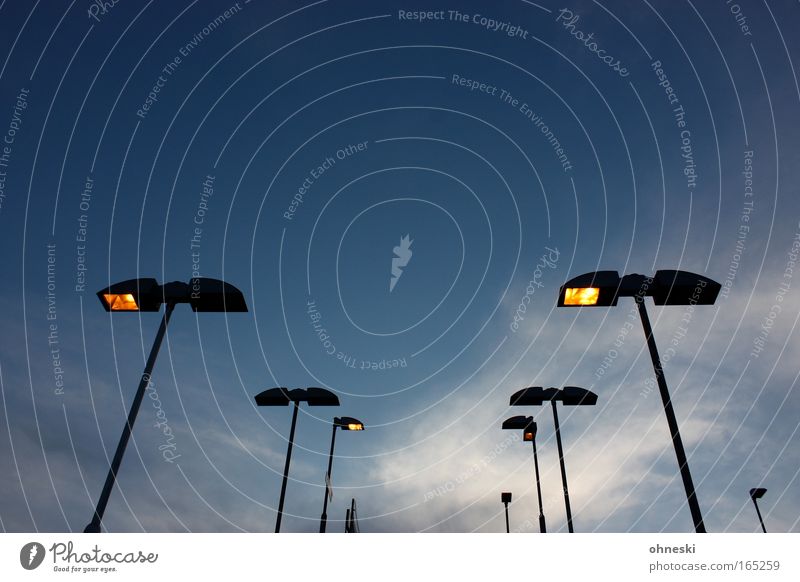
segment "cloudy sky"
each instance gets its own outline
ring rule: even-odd
[[[168,282],[202,276],[224,279],[244,291],[249,313],[199,313],[177,306],[104,519],[107,531],[273,531],[291,416],[290,408],[256,408],[253,396],[267,387],[322,386],[338,393],[340,408],[300,408],[282,530],[317,531],[333,415],[361,418],[365,432],[338,434],[328,531],[340,531],[351,499],[356,499],[362,532],[496,532],[505,528],[500,492],[512,491],[511,528],[538,532],[532,453],[516,433],[499,429],[507,416],[531,413],[537,420],[544,509],[549,531],[567,531],[551,410],[509,408],[509,396],[523,386],[583,386],[599,394],[596,407],[562,408],[560,416],[575,529],[581,532],[692,531],[692,524],[640,323],[630,298],[613,308],[556,309],[559,285],[575,275],[600,269],[649,275],[660,269],[683,269],[708,276],[724,285],[715,306],[649,307],[706,526],[712,532],[754,532],[759,527],[747,490],[767,487],[761,506],[769,531],[800,531],[800,409],[798,323],[800,316],[800,184],[797,2],[666,1],[480,2],[261,1],[37,2],[2,0],[0,12],[0,238],[4,267],[0,290],[0,527],[5,531],[82,531],[92,514],[159,320],[158,313],[105,313],[94,293],[108,284],[140,276]]]

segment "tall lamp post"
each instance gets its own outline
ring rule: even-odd
[[[258,406],[287,406],[291,401],[294,405],[287,451],[275,528],[275,533],[279,533],[281,524],[285,497],[298,411],[300,402],[306,402],[310,406],[339,406],[338,397],[333,393],[325,389],[313,387],[304,389],[298,388],[290,390],[282,387],[265,390],[254,397]]]
[[[508,506],[512,499],[512,492],[501,492],[501,501],[505,507],[505,516],[506,528],[507,532],[505,533],[510,533],[510,528],[509,517]]]
[[[634,297],[642,323],[671,436],[696,533],[706,532],[674,411],[644,300],[645,296],[652,296],[656,305],[713,305],[721,288],[720,284],[704,276],[680,270],[658,270],[652,278],[637,274],[631,274],[620,277],[617,271],[599,271],[578,276],[565,283],[560,290],[557,306],[616,306],[619,297]]]
[[[510,405],[533,406],[540,406],[546,401],[550,401],[552,407],[557,445],[559,457],[568,528],[569,533],[574,533],[565,466],[556,402],[560,400],[565,405],[595,405],[597,401],[597,395],[589,390],[573,386],[568,386],[561,389],[553,388],[531,387],[523,389],[511,396]]]
[[[363,431],[365,427],[361,421],[351,417],[335,417],[332,424],[332,434],[329,458],[327,473],[326,474],[323,507],[320,524],[320,533],[326,533],[327,517],[327,507],[330,496],[332,498],[331,484],[332,466],[336,432],[337,428],[348,431]]]
[[[751,498],[754,504],[759,520],[763,533],[767,533],[764,524],[760,510],[758,505],[757,500],[763,497],[767,490],[768,489],[762,488],[752,488],[749,492]]]
[[[161,285],[153,278],[138,278],[114,284],[96,293],[107,312],[158,312],[163,302],[165,311],[142,375],[106,479],[93,516],[83,533],[100,533],[102,521],[131,432],[152,373],[156,358],[174,308],[177,303],[188,303],[194,312],[247,312],[243,294],[237,288],[220,280],[205,278],[194,278],[187,283],[177,281]]]
[[[504,421],[502,425],[502,429],[519,430],[523,430],[523,442],[532,442],[535,473],[539,513],[539,521],[540,533],[546,533],[546,529],[545,518],[543,512],[543,508],[537,450],[536,440],[537,426],[532,416],[514,416]]]

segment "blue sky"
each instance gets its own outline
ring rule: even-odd
[[[301,408],[282,530],[317,531],[333,415],[363,419],[366,432],[338,435],[328,531],[339,531],[351,497],[356,499],[363,532],[502,531],[501,491],[513,491],[512,529],[537,530],[531,451],[499,424],[514,413],[536,415],[545,511],[550,531],[567,530],[550,411],[510,409],[507,398],[524,385],[581,385],[599,394],[597,407],[562,410],[561,420],[575,529],[584,532],[690,531],[692,526],[639,321],[629,300],[612,309],[555,309],[559,285],[573,276],[598,269],[647,274],[673,268],[701,273],[726,285],[715,307],[649,309],[708,531],[751,532],[758,526],[747,492],[756,485],[769,488],[761,507],[770,531],[800,530],[798,352],[800,199],[797,195],[800,92],[796,75],[798,6],[790,2],[463,2],[448,4],[389,2],[119,2],[112,6],[79,0],[69,3],[0,2],[0,149],[0,232],[5,274],[0,283],[0,475],[0,526],[6,531],[80,531],[89,520],[159,320],[157,314],[107,314],[94,293],[110,283],[139,276],[169,281],[200,275],[225,279],[245,292],[248,314],[194,314],[184,305],[176,309],[103,523],[109,531],[273,531],[291,410],[257,408],[252,397],[269,386],[324,386],[339,394],[340,408]],[[408,234],[411,255],[390,291],[394,250]]]

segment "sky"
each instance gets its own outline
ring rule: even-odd
[[[768,531],[800,532],[800,410],[798,322],[800,318],[800,167],[797,2],[742,1],[407,2],[319,1],[34,2],[2,0],[0,9],[0,237],[4,270],[0,285],[0,526],[6,532],[81,532],[91,517],[161,316],[154,313],[106,313],[95,294],[111,283],[144,276],[167,282],[200,276],[223,279],[244,292],[248,313],[195,313],[185,304],[175,308],[102,524],[110,532],[268,532],[274,529],[292,409],[255,406],[254,396],[268,387],[324,387],[339,395],[339,408],[300,406],[281,531],[318,531],[333,416],[358,417],[367,430],[337,434],[327,531],[341,531],[353,498],[363,532],[500,532],[506,525],[499,493],[511,491],[510,528],[518,533],[539,531],[532,453],[516,431],[501,431],[502,420],[517,414],[534,415],[547,531],[566,532],[567,525],[551,410],[508,406],[511,394],[525,386],[582,386],[598,394],[597,406],[559,408],[573,522],[577,532],[689,532],[693,527],[641,326],[631,298],[611,308],[556,308],[559,286],[574,276],[599,269],[651,275],[660,269],[680,269],[707,276],[723,285],[715,306],[648,306],[706,528],[713,532],[754,532],[760,529],[748,490],[767,487],[760,505]]]

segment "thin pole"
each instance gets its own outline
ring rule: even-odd
[[[541,492],[538,459],[535,436],[532,441],[536,481],[539,511],[539,519],[540,533],[546,533],[546,529],[545,518],[543,512],[542,496]]]
[[[755,506],[756,511],[763,531],[763,533],[767,533],[757,501],[756,497],[752,497],[752,500]]]
[[[560,427],[558,419],[556,401],[551,399],[551,402],[553,413],[556,437],[559,456],[565,504],[567,519],[569,533],[574,533],[570,503],[567,482],[564,458],[561,438],[560,433]]]
[[[168,302],[148,358],[136,393],[130,409],[126,423],[123,428],[121,436],[91,522],[85,528],[83,533],[98,533],[102,531],[101,525],[105,510],[111,494],[137,415],[147,387],[149,385],[152,371],[175,304]]]
[[[509,517],[508,508],[508,503],[504,501],[505,511],[505,516],[507,533],[510,533]]]
[[[652,361],[655,374],[677,459],[696,533],[706,533],[700,507],[697,498],[686,456],[663,370],[644,301],[644,297],[637,295],[635,298],[642,323]]]
[[[333,456],[335,443],[336,430],[337,426],[334,422],[332,429],[332,435],[328,467],[326,475],[326,484],[324,492],[324,501],[320,524],[320,533],[325,533],[326,531],[328,496],[328,484],[331,480]]]
[[[359,530],[356,512],[356,503],[355,498],[352,498],[351,503],[351,510],[350,514],[351,526],[351,533],[360,533]]]
[[[294,401],[294,407],[291,425],[290,434],[285,465],[281,489],[278,511],[275,529],[275,533],[279,533],[280,529],[284,504],[286,490],[290,463],[294,436],[299,405],[298,401]]]

